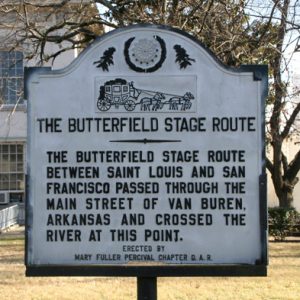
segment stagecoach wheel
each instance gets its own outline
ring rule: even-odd
[[[99,100],[97,101],[97,105],[98,109],[102,111],[106,111],[110,109],[111,105],[111,104],[108,100],[104,99],[105,100]]]
[[[127,111],[132,111],[134,110],[136,105],[134,101],[133,100],[129,100],[125,102],[124,106]]]

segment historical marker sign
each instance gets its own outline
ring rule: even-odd
[[[267,89],[267,69],[263,66],[246,66],[238,70],[226,68],[195,40],[183,32],[165,27],[148,25],[130,27],[107,34],[93,44],[65,69],[56,72],[45,68],[28,69],[26,77],[26,95],[29,105],[29,116],[27,232],[27,274],[80,275],[144,275],[151,271],[152,276],[171,275],[263,275],[266,271],[266,214],[264,148],[264,100]]]

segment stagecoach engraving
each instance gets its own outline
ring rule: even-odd
[[[131,112],[133,111],[156,112],[161,111],[166,112],[187,111],[191,109],[194,103],[195,96],[190,90],[181,95],[152,90],[137,88],[134,81],[128,81],[122,78],[116,78],[116,79],[107,81],[102,85],[100,87],[96,105],[99,112],[104,112],[108,111],[113,107],[115,111],[120,108],[124,108],[123,111]]]

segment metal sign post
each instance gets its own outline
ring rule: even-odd
[[[25,76],[25,96],[28,101],[28,185],[26,207],[26,276],[133,276],[138,278],[138,294],[140,299],[156,299],[156,278],[160,276],[265,276],[267,271],[267,219],[264,132],[264,105],[267,92],[267,66],[244,66],[235,70],[224,66],[196,40],[185,32],[165,26],[147,25],[135,25],[108,33],[94,42],[68,68],[53,71],[48,68],[27,68]]]
[[[137,295],[138,295],[137,299],[140,300],[156,300],[157,298],[157,278],[155,277],[138,277],[137,280]]]

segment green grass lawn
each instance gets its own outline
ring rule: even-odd
[[[300,300],[300,241],[293,243],[289,242],[283,243],[269,243],[269,252],[270,264],[267,277],[241,278],[218,277],[214,278],[207,277],[186,278],[158,278],[158,300],[163,300],[223,299],[249,299],[253,300],[260,299],[295,299]],[[8,300],[47,299],[70,299],[74,300],[78,299],[99,300],[105,299],[109,300],[136,299],[136,278],[105,277],[78,277],[74,278],[58,277],[48,277],[28,278],[24,276],[25,271],[24,262],[24,239],[22,235],[0,235],[0,298]]]

